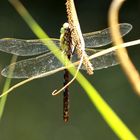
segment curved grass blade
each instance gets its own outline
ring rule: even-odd
[[[67,68],[67,69],[73,66],[73,65],[76,66],[80,63],[79,62],[78,60],[77,62],[75,62],[71,65],[66,66],[68,67],[63,66],[59,68],[52,70],[49,71],[36,76],[30,78],[22,81],[13,86],[6,91],[1,94],[0,97],[0,98],[7,94],[8,94],[15,89],[27,83],[32,81],[33,80],[44,77],[46,77],[61,71]],[[95,54],[90,56],[89,59],[90,60],[92,61],[93,59],[104,55],[105,54],[109,53],[113,51],[115,51],[120,48],[123,47],[127,47],[140,44],[140,39],[139,39],[137,40],[136,40],[128,42],[121,44],[121,46],[116,46],[100,51]],[[7,74],[6,76],[8,76]]]
[[[128,139],[135,140],[137,139],[132,133],[126,126],[119,118],[109,106],[102,98],[99,94],[88,81],[81,73],[78,73],[77,78],[76,78],[79,83],[83,88],[84,89],[91,100],[92,102],[100,113],[104,119],[112,129],[117,136],[121,139]],[[15,7],[18,12],[27,23],[30,27],[33,32],[40,38],[42,38],[47,37],[43,30],[40,27],[33,19],[29,14],[25,8],[23,6],[18,0],[10,0],[11,4]],[[69,69],[70,73],[73,75],[74,75],[76,71],[73,67],[72,69]],[[53,53],[54,51],[53,47],[56,48],[55,45],[52,44],[49,48]],[[58,55],[56,57],[60,59],[60,61],[61,61],[65,60]],[[55,52],[54,55],[56,55]]]

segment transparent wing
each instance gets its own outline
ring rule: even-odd
[[[4,69],[2,72],[2,75],[6,77],[8,76],[8,71],[13,67],[15,67],[14,73],[13,73],[12,77],[8,77],[11,78],[27,78],[39,75],[40,74],[53,70],[54,70],[63,66],[52,53],[46,53],[48,54],[44,54],[38,57],[33,58],[20,61],[16,63],[12,64]],[[96,70],[109,67],[118,64],[118,63],[115,57],[115,52],[111,52],[111,53],[106,54],[97,58],[92,59],[91,62],[93,64],[94,70]],[[93,50],[91,51],[92,50],[88,51],[87,52],[88,55],[92,55],[98,51]],[[78,60],[76,55],[75,54],[72,58],[72,62],[74,62]],[[84,66],[82,66],[81,69],[85,70]]]
[[[51,40],[46,39],[42,39],[41,41],[41,39],[29,40],[20,39],[10,38],[3,38],[5,39],[0,39],[0,51],[3,51],[4,52],[13,54],[21,56],[28,56],[37,55],[45,52],[49,52],[48,48],[47,47],[42,41],[43,40],[48,41],[46,42],[51,44],[50,41]],[[59,44],[59,39],[52,39],[52,40],[57,46],[61,46]]]
[[[3,38],[5,39],[0,39],[0,50],[5,52],[21,56],[26,56],[37,55],[42,53],[50,51],[48,49],[40,39],[32,40],[17,39],[11,38]],[[85,44],[87,48],[94,48],[103,46],[108,44],[112,42],[111,38],[110,37],[110,33],[109,28],[105,29],[100,31],[83,34],[84,40],[85,40]],[[132,28],[132,25],[131,25],[127,23],[123,23],[119,25],[120,27],[121,32],[122,36],[126,35]],[[59,39],[52,39],[54,43],[58,46],[60,46]],[[47,39],[43,39],[49,43],[50,41]]]
[[[62,65],[60,61],[58,61],[58,59],[51,53],[47,53],[45,54],[44,54],[40,56],[24,60],[14,63],[10,65],[4,69],[2,70],[1,74],[6,77],[8,77],[8,73],[9,70],[14,67],[14,71],[12,77],[9,77],[10,78],[27,78],[39,75],[40,74],[44,73],[48,71],[56,69],[60,67],[62,67]]]
[[[99,70],[105,68],[106,68],[117,65],[118,64],[119,64],[118,60],[116,59],[117,57],[116,58],[116,53],[117,52],[113,51],[112,52],[104,54],[104,55],[97,57],[89,61],[91,62],[94,69],[95,70]],[[89,56],[90,56],[102,50],[93,50],[89,49],[91,50],[86,50],[86,52],[88,55]],[[85,70],[85,67],[83,66],[82,65],[81,69]]]
[[[83,37],[85,41],[85,46],[88,48],[93,48],[100,47],[110,44],[112,41],[110,35],[110,28],[106,28],[106,29],[100,31],[94,32],[83,34]],[[120,29],[121,33],[122,36],[126,35],[132,28],[132,25],[127,23],[122,23],[118,25]]]

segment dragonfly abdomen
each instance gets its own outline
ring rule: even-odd
[[[69,89],[70,88],[66,87],[63,94],[63,118],[64,122],[68,122],[69,118]],[[65,69],[64,78],[65,82],[64,80],[64,87],[69,81],[69,73],[67,69]]]

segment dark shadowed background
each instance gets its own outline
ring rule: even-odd
[[[13,91],[11,95],[8,98],[3,118],[0,123],[0,140],[62,140],[66,139],[69,140],[89,140],[93,139],[98,140],[116,140],[118,139],[102,118],[90,101],[84,91],[76,81],[70,86],[70,121],[65,125],[62,119],[62,93],[58,96],[54,97],[50,94],[54,89],[59,88],[63,85],[63,72],[59,72],[51,76],[36,80],[29,83]],[[82,72],[101,94],[101,95],[132,131],[140,139],[140,98],[136,96],[119,66],[115,66],[107,69],[96,71],[93,76],[88,76],[86,72]],[[65,0],[22,0],[22,1],[31,14],[46,32],[51,37],[55,37],[59,38],[60,33],[60,29],[63,23],[67,21],[65,5]],[[81,26],[83,32],[89,32],[103,29],[107,27],[107,14],[111,0],[76,0],[76,6]],[[15,10],[8,2],[7,0],[0,0],[0,38],[10,37],[17,38],[32,39],[36,37]],[[134,40],[140,38],[140,32],[139,28],[140,22],[139,18],[140,16],[140,0],[127,0],[120,11],[120,22],[127,22],[133,24],[133,29],[125,38],[126,41]],[[139,54],[140,52],[139,45],[128,48],[129,54],[137,68],[140,70],[140,58]],[[0,70],[2,70],[5,66],[9,64],[12,55],[0,52]],[[1,92],[4,84],[5,78],[0,75],[0,92]],[[18,82],[21,80],[13,80],[12,85]],[[20,57],[19,59],[24,59]]]

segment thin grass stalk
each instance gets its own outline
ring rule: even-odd
[[[0,120],[1,120],[3,115],[6,103],[7,97],[7,95],[6,95],[1,98],[0,99]],[[5,92],[9,89],[11,82],[12,79],[8,78],[7,77],[4,85],[3,92]],[[12,63],[16,62],[17,58],[17,56],[13,55],[12,60],[11,58],[11,63]],[[11,76],[14,70],[14,68],[13,68],[9,70],[9,76]]]
[[[118,59],[120,62],[122,68],[129,81],[132,86],[132,87],[137,94],[138,95],[140,96],[140,77],[139,73],[131,61],[131,60],[128,55],[127,52],[128,51],[124,48],[120,47],[121,48],[116,50]],[[111,28],[110,27],[111,31],[111,36],[114,43],[114,45],[119,46],[121,46],[123,43],[123,39],[121,38],[121,34],[118,27],[114,28],[114,24],[115,25],[119,24],[119,18],[118,20],[119,15],[119,11],[124,1],[125,0],[113,0],[110,7],[109,12],[109,24]]]
[[[83,75],[79,72],[76,79],[86,92],[88,96],[99,112],[110,127],[119,138],[125,140],[136,140],[137,138],[135,136],[127,127],[116,114],[111,108],[103,99],[100,95],[96,90]],[[48,37],[45,33],[35,21],[29,14],[28,12],[18,0],[10,0],[11,3],[15,8],[21,16],[26,22],[37,37],[41,38]],[[48,47],[52,52],[55,52],[53,51],[58,48],[53,45]],[[76,69],[72,69],[74,68],[70,69],[69,68],[70,73],[74,76],[76,71]],[[58,53],[56,54],[54,53],[54,54],[63,64],[63,59],[61,59]],[[35,30],[38,29],[37,31]]]

